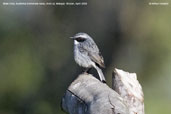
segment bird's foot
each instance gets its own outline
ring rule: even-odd
[[[84,73],[89,73],[91,69],[92,68],[88,68],[84,70]]]
[[[90,74],[84,71],[83,74],[89,75],[87,74]]]

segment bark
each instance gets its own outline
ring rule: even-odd
[[[127,105],[129,109],[129,114],[144,114],[144,97],[141,85],[140,84],[137,79],[136,73],[129,73],[122,70],[116,69],[115,69],[113,73],[113,79],[112,77],[113,83],[113,87],[112,87],[124,100],[124,101]]]
[[[130,74],[121,70],[115,69],[113,74],[113,82],[114,82],[113,86],[114,90],[110,88],[107,84],[103,83],[90,74],[83,74],[79,75],[77,79],[73,81],[66,91],[65,94],[62,99],[62,106],[63,110],[70,114],[143,114],[144,105],[142,102],[143,95],[142,91],[137,91],[136,87],[139,83],[137,85],[136,78],[136,74]],[[131,77],[132,78],[128,81],[133,81],[128,89],[128,83],[125,83],[128,78],[130,78]],[[142,87],[139,84],[140,88]]]

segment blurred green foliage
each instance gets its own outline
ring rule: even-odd
[[[130,1],[118,1],[114,0],[104,1],[89,1],[87,6],[4,6],[0,3],[0,86],[0,114],[63,114],[60,108],[60,101],[65,91],[69,85],[77,76],[82,70],[75,63],[73,57],[73,42],[68,38],[78,32],[85,32],[94,38],[104,57],[107,68],[104,71],[109,85],[111,85],[111,73],[114,67],[116,67],[131,72],[136,72],[139,80],[143,87],[145,98],[145,110],[147,114],[171,114],[171,93],[170,89],[171,83],[171,44],[171,34],[170,30],[171,24],[170,6],[152,6],[148,5],[148,1],[140,1],[136,0]]]

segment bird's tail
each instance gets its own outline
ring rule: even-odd
[[[99,67],[95,65],[95,68],[97,71],[101,81],[105,83],[106,83],[106,81],[102,71]]]

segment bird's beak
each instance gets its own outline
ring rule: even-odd
[[[73,40],[75,40],[75,37],[69,37]]]

